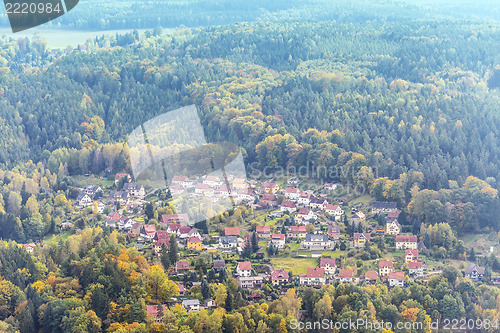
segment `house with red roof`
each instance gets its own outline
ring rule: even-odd
[[[186,261],[178,261],[176,264],[176,272],[184,272],[188,270],[189,270],[189,263]]]
[[[271,279],[273,286],[279,286],[283,285],[288,284],[289,280],[289,273],[283,270],[276,270],[271,273]]]
[[[287,187],[285,190],[285,197],[287,200],[294,201],[298,200],[298,199],[300,196],[301,191],[297,188]]]
[[[329,276],[334,276],[336,269],[336,260],[333,258],[320,258],[320,264],[319,266],[325,270],[325,274]]]
[[[257,236],[260,238],[270,238],[270,226],[257,226],[256,229]]]
[[[325,284],[326,281],[325,276],[325,272],[324,268],[316,267],[312,268],[307,268],[307,270],[306,274],[300,275],[299,276],[300,285],[308,285],[306,286],[315,285],[321,285]]]
[[[117,183],[121,180],[120,179],[124,178],[127,180],[125,181],[129,183],[133,180],[132,179],[130,175],[131,174],[123,173],[117,173],[115,176],[115,184],[119,184]]]
[[[399,235],[397,236],[396,237],[396,249],[414,249],[414,250],[418,249],[418,241],[417,236],[411,235]]]
[[[277,183],[273,182],[263,182],[260,187],[260,193],[267,193],[276,194],[279,190],[279,186]]]
[[[200,238],[194,236],[190,238],[189,239],[187,242],[187,249],[190,251],[201,251],[202,249],[202,242],[200,239]]]
[[[291,230],[288,234],[287,236],[288,236],[291,238],[297,238],[301,239],[305,238],[307,233],[306,228],[306,226],[302,225],[300,226],[291,226]]]
[[[371,235],[368,233],[354,233],[354,247],[359,248],[360,248],[364,247],[366,243],[370,241]]]
[[[141,229],[141,234],[139,235],[147,239],[152,240],[156,234],[156,226],[153,224],[145,224],[147,225],[143,225]]]
[[[336,220],[340,218],[344,212],[341,207],[337,205],[327,204],[324,209],[327,214],[334,216]]]
[[[317,215],[309,208],[300,208],[295,217],[296,219],[297,220],[308,221],[317,219]]]
[[[338,239],[340,238],[340,226],[338,225],[329,225],[328,228],[327,232],[328,236],[329,237],[337,240]]]
[[[271,237],[271,243],[279,249],[283,249],[285,246],[285,235],[283,234],[272,234]]]
[[[164,314],[166,309],[166,305],[162,304],[164,305],[147,305],[146,308],[148,316],[150,316],[154,321],[158,323],[162,321],[163,314]]]
[[[413,262],[413,261],[408,263],[410,277],[418,277],[423,276],[424,272],[424,266],[422,262]]]
[[[352,283],[354,274],[353,270],[347,269],[340,269],[339,268],[337,277],[340,282],[343,283]]]
[[[405,263],[413,262],[417,262],[422,260],[423,259],[419,257],[419,252],[418,250],[410,249],[406,249],[405,252]]]
[[[398,286],[400,287],[404,287],[405,285],[405,276],[404,272],[390,272],[388,278],[388,283],[390,287]]]
[[[224,235],[227,236],[235,236],[239,237],[240,233],[239,228],[235,227],[226,227],[224,230]]]
[[[378,275],[376,271],[372,270],[370,270],[365,273],[365,282],[368,284],[374,284],[376,283],[378,279]]]
[[[165,214],[161,216],[160,224],[161,223],[166,225],[174,223],[188,224],[189,222],[189,218],[188,214],[182,213],[180,214]]]
[[[294,212],[297,210],[297,206],[296,205],[293,201],[285,200],[281,203],[280,210],[283,212],[293,213]]]
[[[394,271],[394,265],[392,261],[388,260],[381,260],[378,265],[379,269],[379,275],[382,277],[390,275],[388,274]]]
[[[238,263],[236,268],[236,272],[239,277],[250,277],[251,275],[252,269],[252,265],[250,261],[244,261]]]

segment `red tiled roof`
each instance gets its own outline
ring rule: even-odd
[[[362,234],[367,240],[370,240],[371,235],[368,233],[354,233],[354,239],[358,239],[361,238]]]
[[[297,188],[295,188],[287,187],[285,191],[285,193],[299,193],[300,190]]]
[[[224,234],[227,236],[231,236],[231,235],[235,236],[239,236],[239,228],[235,227],[226,227],[224,230]]]
[[[271,237],[271,239],[280,240],[285,240],[285,235],[283,234],[272,234]]]
[[[243,271],[246,270],[252,270],[252,266],[250,261],[245,261],[243,262],[239,262],[238,265],[239,270]]]
[[[281,280],[285,279],[288,280],[289,278],[289,273],[283,270],[276,270],[271,273],[271,279],[274,280]]]
[[[409,262],[408,265],[409,265],[409,269],[417,269],[424,266],[423,265],[421,262]]]
[[[321,268],[315,267],[313,268],[307,268],[307,270],[306,277],[315,278],[323,278],[324,276],[324,268]]]
[[[187,241],[190,243],[201,243],[202,241],[197,237],[194,236],[192,237]]]
[[[409,242],[416,243],[417,241],[417,236],[411,235],[400,235],[396,236],[396,242]]]
[[[393,262],[389,260],[381,260],[379,263],[379,268],[388,267],[393,268],[394,266]]]
[[[320,267],[325,267],[326,265],[335,266],[336,266],[336,260],[332,258],[321,258],[320,261]]]
[[[307,215],[312,211],[308,208],[301,208],[298,212],[298,214],[305,215]]]
[[[292,226],[291,228],[291,232],[294,233],[306,233],[306,226]]]
[[[417,250],[410,249],[406,249],[405,252],[405,256],[411,255],[415,257],[418,257],[419,255],[419,251]]]
[[[172,182],[180,182],[187,181],[188,179],[188,177],[186,176],[175,176],[172,178]]]
[[[186,261],[178,261],[176,264],[176,268],[179,269],[189,269],[189,263]]]
[[[296,204],[294,202],[286,200],[284,200],[281,205],[281,207],[290,208],[296,208]]]
[[[336,210],[340,207],[337,205],[336,205],[328,204],[325,209],[328,210]]]
[[[404,272],[390,272],[388,278],[391,279],[395,279],[401,281],[402,281],[405,279],[405,275]]]
[[[257,233],[266,232],[270,232],[270,226],[258,226],[256,227],[256,231]]]
[[[378,279],[378,275],[376,271],[370,270],[365,273],[365,279],[368,280],[376,280]]]
[[[339,274],[337,275],[341,278],[352,278],[353,276],[353,271],[348,269],[339,269]]]

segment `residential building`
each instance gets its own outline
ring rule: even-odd
[[[187,249],[190,251],[201,251],[203,247],[202,245],[202,241],[197,237],[194,236],[190,238],[189,239],[187,243]]]
[[[126,183],[128,183],[132,181],[132,176],[131,178],[130,174],[124,173],[117,173],[115,176],[115,184],[119,184],[117,183],[123,178],[125,178]]]
[[[372,207],[372,212],[373,214],[380,213],[386,213],[393,212],[397,210],[397,203],[395,202],[373,202]]]
[[[283,270],[276,270],[271,273],[271,279],[273,286],[281,286],[289,283],[289,273]]]
[[[235,190],[248,189],[249,186],[246,180],[247,179],[241,178],[234,178],[232,181],[232,185]]]
[[[313,251],[322,250],[330,250],[334,247],[334,242],[330,241],[327,235],[319,234],[307,234],[305,239],[301,244],[301,248],[302,248]]]
[[[285,200],[284,200],[281,205],[280,207],[281,211],[290,213],[294,213],[297,209],[296,205],[293,201]]]
[[[327,207],[328,203],[329,202],[325,199],[321,198],[311,198],[309,203],[309,207],[312,209],[319,209],[323,210]]]
[[[401,231],[401,226],[397,220],[393,220],[391,221],[386,223],[385,233],[388,235],[399,235],[399,234]]]
[[[236,236],[221,236],[219,239],[219,248],[224,251],[230,251],[238,247],[238,241]]]
[[[390,287],[398,286],[400,287],[404,287],[405,285],[405,276],[404,272],[390,272],[388,276],[388,283]]]
[[[260,238],[270,238],[270,226],[257,226],[256,229],[257,236]]]
[[[224,235],[227,236],[235,236],[239,237],[240,233],[239,228],[235,227],[226,227],[224,230]]]
[[[77,197],[76,200],[76,204],[80,207],[87,207],[92,205],[92,199],[89,195],[82,191]]]
[[[396,237],[396,249],[415,249],[415,251],[418,247],[418,244],[417,237],[413,235],[399,235],[397,236]]]
[[[277,198],[275,194],[267,193],[262,196],[261,201],[262,203],[266,203],[267,205],[271,207],[276,206],[277,202]]]
[[[146,194],[144,186],[136,183],[125,183],[123,187],[123,191],[127,192],[131,197],[144,197]]]
[[[291,226],[291,231],[286,235],[292,238],[297,238],[301,239],[305,238],[307,233],[306,228],[307,227],[302,225],[300,226]]]
[[[320,268],[323,268],[327,276],[332,276],[335,274],[336,268],[336,260],[333,258],[321,258],[320,261]]]
[[[422,262],[413,262],[413,261],[408,263],[409,271],[409,275],[412,277],[419,277],[423,276],[424,272],[424,266]]]
[[[242,201],[254,201],[256,196],[256,194],[255,190],[247,188],[243,189],[239,189],[237,192],[237,200]]]
[[[176,263],[176,267],[175,269],[177,273],[184,272],[189,270],[189,263],[186,261],[179,261],[177,262]]]
[[[325,270],[322,268],[315,267],[313,268],[307,268],[307,273],[303,275],[299,275],[300,286],[301,285],[308,285],[306,286],[315,285],[321,285],[325,284],[326,280],[325,279]]]
[[[309,221],[317,219],[317,216],[311,209],[307,208],[300,208],[295,217],[297,219],[295,220]]]
[[[394,265],[392,261],[388,260],[381,260],[378,265],[379,269],[379,273],[377,274],[382,277],[387,276],[392,272],[394,271]]]
[[[152,241],[156,233],[156,226],[153,224],[145,224],[147,225],[143,225],[141,229],[140,236],[145,238]]]
[[[188,214],[165,214],[161,216],[161,223],[166,225],[169,224],[173,223],[188,224],[189,222],[189,218]]]
[[[366,219],[366,215],[361,211],[357,211],[352,214],[351,219],[352,223],[357,226],[360,223],[364,222]]]
[[[314,195],[311,193],[301,193],[297,201],[299,205],[306,206],[308,206],[310,203],[311,198],[314,198]]]
[[[335,191],[337,189],[337,185],[335,184],[329,183],[325,183],[327,184],[324,184],[323,188],[326,190],[331,191]]]
[[[244,261],[238,263],[236,269],[236,274],[240,277],[250,277],[251,275],[252,270],[252,266],[250,261]]]
[[[260,193],[267,193],[276,194],[279,190],[279,186],[277,183],[273,182],[263,182],[261,185],[260,189]]]
[[[465,272],[464,276],[467,278],[471,279],[473,281],[478,281],[482,279],[485,273],[485,268],[477,265],[473,263],[469,263],[468,267],[465,268]]]
[[[340,206],[336,205],[327,204],[325,207],[325,212],[330,215],[334,216],[337,221],[340,217],[341,217],[344,212],[341,208]]]
[[[224,268],[226,267],[225,260],[213,260],[213,268],[217,270],[222,269],[220,268]]]
[[[365,273],[365,282],[368,284],[374,284],[377,282],[378,278],[378,274],[376,271],[370,270]]]
[[[183,300],[182,303],[182,307],[188,312],[199,312],[200,310],[200,301],[197,299],[193,299],[195,300]]]
[[[354,233],[354,247],[359,248],[360,248],[364,247],[366,243],[370,241],[371,235],[368,233]]]
[[[340,239],[340,226],[338,225],[329,225],[327,231],[328,237],[332,238],[336,240]]]
[[[283,234],[272,234],[271,237],[271,243],[279,249],[283,249],[285,246],[285,235]]]
[[[264,278],[261,276],[241,276],[237,278],[237,282],[238,284],[241,288],[250,289],[259,289],[263,287],[264,283]]]
[[[405,251],[405,263],[413,262],[417,262],[421,261],[421,258],[419,256],[419,250],[407,249]]]
[[[91,197],[92,199],[96,196],[98,192],[101,192],[102,194],[102,189],[100,186],[96,185],[89,185],[82,191]]]
[[[162,318],[161,314],[164,314],[166,309],[166,305],[162,304],[164,305],[147,305],[146,308],[148,316],[150,316],[155,322],[159,323],[161,322],[163,318]]]
[[[174,176],[172,179],[171,183],[174,184],[179,185],[183,188],[185,188],[189,187],[193,185],[193,182],[186,176]]]
[[[300,190],[297,188],[287,187],[285,190],[285,196],[286,200],[295,201],[300,197]]]
[[[223,183],[220,178],[220,177],[212,175],[207,175],[203,181],[203,184],[207,185],[213,188],[217,188],[221,186]]]
[[[337,275],[338,280],[342,283],[352,283],[353,281],[353,274],[354,276],[353,270],[347,269],[339,269],[338,272],[338,277]]]

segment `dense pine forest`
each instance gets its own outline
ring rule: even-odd
[[[393,322],[400,320],[430,322],[434,320],[466,317],[490,321],[499,320],[500,289],[485,283],[475,284],[462,278],[454,266],[444,266],[442,274],[425,281],[411,281],[406,288],[389,289],[384,285],[331,285],[322,289],[295,286],[282,295],[268,283],[262,292],[267,297],[259,302],[224,271],[212,270],[213,258],[204,254],[190,261],[194,273],[183,280],[190,298],[213,298],[218,309],[193,314],[176,305],[166,309],[161,323],[147,318],[146,305],[161,304],[180,294],[170,275],[177,260],[177,248],[163,249],[160,256],[147,256],[131,246],[130,238],[108,228],[95,226],[104,218],[93,210],[79,211],[72,203],[78,194],[76,177],[130,172],[127,135],[144,122],[175,108],[196,104],[209,142],[230,141],[242,147],[249,172],[261,169],[271,176],[280,169],[305,168],[309,177],[319,182],[333,182],[365,189],[374,200],[395,202],[402,212],[400,223],[432,249],[434,259],[476,260],[460,237],[476,233],[497,233],[500,229],[500,57],[500,27],[496,22],[480,23],[456,19],[435,20],[418,7],[407,6],[406,15],[389,16],[386,8],[402,9],[390,0],[380,12],[345,11],[335,16],[335,4],[322,11],[324,21],[292,20],[310,10],[306,4],[298,10],[292,1],[275,1],[268,9],[258,0],[228,11],[229,1],[218,2],[228,17],[215,19],[203,14],[204,6],[185,26],[167,34],[159,28],[142,33],[136,31],[121,35],[107,35],[89,40],[75,49],[51,50],[43,38],[0,39],[0,239],[0,332],[299,332],[289,326],[292,319],[347,321],[366,317]],[[238,208],[204,224],[208,234],[223,225],[242,223],[253,215],[249,208]],[[75,21],[74,27],[123,28],[123,21],[115,11],[106,22]],[[157,207],[147,206],[145,220],[158,224],[159,215],[173,213],[169,207]],[[496,255],[481,258],[489,273],[500,270]],[[16,244],[44,240],[32,256]],[[152,28],[163,23],[142,25],[137,22],[152,22],[153,16],[134,17],[137,28]],[[370,259],[381,258],[379,244],[362,250]],[[67,221],[75,222],[69,233],[63,234],[61,224]],[[141,12],[124,0],[128,14]],[[182,17],[165,16],[177,27]],[[483,327],[478,332],[497,332],[493,327]],[[244,20],[257,22],[219,25]],[[151,5],[156,1],[143,1],[141,7]]]

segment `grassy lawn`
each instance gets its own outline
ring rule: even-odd
[[[292,243],[287,245],[291,246],[290,247],[291,251],[297,251],[300,246],[300,243]]]
[[[274,269],[277,270],[282,269],[288,272],[291,271],[294,275],[301,274],[305,274],[308,267],[317,267],[317,260],[312,258],[271,258],[271,263]]]
[[[345,254],[345,252],[343,251],[323,251],[322,254],[322,256],[327,256],[333,258],[338,258],[340,256]]]
[[[92,175],[88,177],[83,176],[79,175],[80,176],[75,176],[73,177],[78,184],[82,187],[85,187],[92,184],[101,186],[102,188],[106,188],[114,185],[114,181],[110,180],[101,179],[96,177]]]

